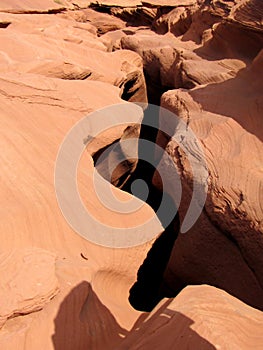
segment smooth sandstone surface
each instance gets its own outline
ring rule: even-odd
[[[262,146],[262,63],[262,37],[259,33],[259,23],[248,11],[256,10],[258,2],[249,3],[237,2],[231,11],[232,18],[244,10],[247,17],[243,16],[244,21],[222,22],[219,15],[222,9],[229,13],[223,2],[202,7],[195,12],[189,25],[180,35],[171,35],[168,25],[165,35],[151,35],[137,32],[134,36],[126,36],[121,39],[122,47],[136,52],[142,57],[148,77],[148,86],[155,86],[155,92],[161,86],[169,90],[161,95],[161,105],[174,113],[185,121],[185,129],[190,128],[202,143],[209,174],[208,185],[208,194],[204,210],[198,221],[187,235],[180,235],[174,246],[174,250],[167,268],[165,280],[171,289],[178,290],[177,280],[188,283],[209,283],[220,287],[256,307],[262,309],[262,245]],[[169,141],[160,133],[156,142],[164,146],[173,159],[183,185],[183,200],[179,209],[182,221],[191,200],[193,174],[186,155],[178,146],[177,142]],[[168,174],[172,171],[171,165],[165,164],[162,170]],[[169,126],[170,121],[160,120],[160,127]],[[249,17],[251,22],[249,27],[244,19]],[[170,188],[174,187],[172,178]],[[198,23],[200,32],[196,31]],[[218,13],[215,19],[215,9]]]
[[[37,321],[39,316],[36,312],[25,318],[18,318],[5,325],[1,334],[1,347],[14,349],[20,346],[54,348],[52,337],[55,317],[64,298],[76,286],[84,281],[93,279],[97,294],[103,283],[96,282],[101,277],[109,275],[124,276],[123,283],[124,294],[120,288],[115,289],[119,295],[128,294],[128,287],[136,277],[136,272],[151,244],[134,250],[137,260],[130,251],[111,250],[91,244],[74,232],[66,222],[57,204],[54,183],[54,170],[57,153],[66,134],[75,123],[92,111],[111,104],[123,102],[120,98],[121,89],[107,82],[77,79],[61,68],[60,73],[49,65],[45,66],[45,57],[38,59],[38,54],[46,52],[41,44],[24,46],[21,39],[22,47],[6,45],[2,55],[8,68],[1,71],[1,146],[6,150],[1,157],[2,170],[1,195],[4,204],[1,208],[1,228],[4,243],[1,247],[1,252],[5,254],[16,249],[41,248],[56,254],[56,274],[60,279],[58,297],[52,300],[50,312],[44,315],[44,319]],[[98,219],[122,227],[133,225],[135,219],[109,212],[105,208],[100,211],[95,195],[91,196],[91,187],[87,187],[86,168],[91,169],[88,172],[91,183],[93,164],[91,157],[87,154],[82,163],[84,171],[80,172],[80,184],[85,192],[83,196],[88,202],[93,212],[99,215]],[[26,302],[27,294],[21,294],[21,307],[17,310],[16,302],[19,289],[10,288],[14,296],[4,293],[3,303],[9,299],[15,305],[0,315],[5,319],[14,315],[27,313],[40,308],[49,298],[52,291],[50,282],[43,286],[41,304],[33,294],[30,304]],[[126,327],[137,313],[129,306],[127,298],[123,296],[124,312],[119,303],[110,311],[125,314],[129,309],[131,316],[121,317]],[[35,60],[40,62],[40,67],[32,72],[23,71],[22,66]],[[135,218],[149,218],[153,215],[150,207],[144,206]],[[26,21],[25,31],[30,30],[43,24],[33,16],[31,25]],[[17,38],[20,29],[12,36],[13,28],[11,32],[1,33],[3,42],[9,43],[8,37]],[[25,278],[34,284],[38,279],[25,268]],[[133,57],[139,62],[139,57],[128,51],[129,65],[124,58],[122,64],[130,66]],[[60,47],[53,42],[54,53],[50,47],[50,55],[57,58],[55,51],[60,52]],[[14,270],[22,268],[19,259],[14,259],[12,269]],[[67,52],[77,58],[78,54],[74,45]],[[94,51],[98,58],[91,61],[99,65],[100,50]],[[19,14],[17,20],[21,29],[23,18]],[[19,346],[16,339],[17,328],[20,335]],[[130,195],[119,193],[124,200]],[[23,345],[26,333],[28,345]],[[133,274],[128,273],[134,263]],[[77,336],[73,340],[78,349]],[[64,317],[68,317],[72,325],[71,316],[62,316],[64,324]],[[112,68],[108,75],[115,74]],[[81,344],[86,343],[80,338]],[[40,72],[41,63],[44,66]],[[83,259],[82,253],[88,260]],[[38,328],[34,334],[34,327]],[[121,261],[126,261],[123,266]],[[102,63],[102,69],[106,69]],[[122,131],[118,130],[120,136]],[[30,335],[32,329],[32,340]],[[15,186],[18,180],[19,185]]]
[[[149,348],[156,349],[172,349],[176,346],[182,349],[202,349],[206,350],[219,349],[247,349],[251,348],[260,349],[260,345],[262,341],[261,329],[262,325],[262,313],[246,306],[236,299],[217,289],[205,285],[203,286],[189,286],[180,293],[176,299],[165,299],[146,317],[137,326],[121,345],[119,349],[124,349],[128,348],[133,349]],[[253,321],[250,325],[254,331],[249,338],[245,335],[249,328],[249,320]],[[238,333],[233,333],[228,331],[234,327],[238,328]],[[232,315],[229,319],[227,315]]]
[[[0,11],[2,12],[21,13],[34,12],[45,13],[58,11],[64,8],[63,4],[59,1],[45,0],[46,1],[36,0],[21,0],[23,1],[15,0],[3,0],[2,2],[1,0]]]
[[[42,309],[44,305],[52,299],[59,291],[57,279],[55,272],[55,255],[48,251],[34,248],[35,249],[15,250],[9,253],[1,253],[1,285],[0,293],[2,302],[0,312],[0,327],[2,328],[7,319],[17,316],[31,313]]]
[[[154,349],[229,349],[260,350],[263,346],[262,328],[263,324],[263,274],[262,141],[262,81],[263,71],[262,6],[260,0],[210,1],[108,1],[97,2],[97,6],[123,8],[114,12],[123,19],[88,9],[90,1],[2,1],[0,5],[0,54],[1,192],[0,305],[0,348],[10,350],[53,349],[57,350]],[[153,241],[132,248],[116,249],[96,245],[78,235],[67,223],[58,206],[54,184],[54,172],[58,150],[68,131],[87,114],[115,103],[128,103],[123,100],[147,102],[146,84],[156,92],[162,106],[177,114],[196,134],[204,149],[209,175],[208,196],[200,218],[188,233],[178,235],[163,278],[168,291],[178,293],[182,286],[188,285],[174,299],[164,299],[149,313],[134,310],[128,302],[129,290],[137,278],[137,273],[152,246]],[[148,205],[111,185],[112,192],[122,201],[135,200],[140,207],[136,213],[125,215],[107,209],[100,202],[93,184],[94,164],[91,155],[125,135],[126,125],[98,135],[84,152],[79,162],[77,178],[80,195],[85,205],[98,221],[115,227],[128,228],[154,218],[154,212]],[[159,134],[156,142],[164,146],[173,159],[182,183],[184,197],[178,210],[182,220],[186,212],[191,198],[192,172],[185,155],[178,145]],[[130,17],[143,22],[147,16],[147,26],[131,27]],[[154,223],[160,232],[164,229],[156,218]],[[124,22],[124,12],[129,18],[129,26]],[[138,108],[138,123],[144,112]],[[170,168],[166,163],[164,170],[169,174]],[[102,191],[106,180],[100,179]],[[154,18],[150,29],[149,18]],[[116,186],[119,179],[113,178]],[[154,185],[159,186],[157,177]]]

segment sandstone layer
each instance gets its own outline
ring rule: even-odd
[[[205,153],[206,167],[209,175],[207,199],[201,216],[189,233],[180,235],[175,244],[165,275],[165,280],[168,288],[176,293],[181,285],[207,283],[222,288],[253,306],[262,309],[262,268],[263,264],[261,251],[263,246],[262,235],[262,134],[262,62],[262,27],[254,16],[258,3],[237,2],[234,7],[226,7],[224,1],[216,5],[207,3],[190,11],[187,7],[180,9],[181,14],[185,13],[191,17],[188,26],[180,27],[183,21],[174,22],[175,9],[160,17],[155,23],[156,31],[167,21],[166,34],[136,33],[131,36],[124,36],[121,40],[122,47],[136,52],[142,57],[148,85],[154,90],[149,96],[155,103],[161,97],[161,106],[171,111],[185,122],[184,130],[177,129],[175,120],[160,118],[159,126],[162,131],[166,128],[178,138],[178,134],[187,135],[188,129],[192,130],[201,143]],[[197,162],[200,155],[188,141],[176,142],[167,138],[160,132],[156,142],[165,149],[174,161],[172,165],[164,162],[162,172],[169,174],[175,165],[182,181],[183,195],[179,210],[181,221],[183,221],[189,206],[192,194],[193,176],[193,172],[183,148],[190,149]],[[170,178],[170,190],[176,192],[174,179]],[[154,179],[155,185],[159,186],[158,180]]]
[[[262,91],[263,61],[262,6],[260,0],[206,1],[183,0],[165,1],[55,1],[5,0],[0,4],[0,52],[1,194],[0,300],[0,349],[104,350],[109,349],[261,349],[263,345],[262,329],[263,319],[263,238],[262,116],[263,106]],[[115,104],[143,103],[143,108],[134,107],[136,123],[141,123],[148,101],[163,106],[185,122],[185,130],[177,130],[174,120],[158,119],[160,129],[169,126],[178,141],[178,134],[186,135],[191,129],[202,146],[206,163],[208,191],[202,214],[190,231],[167,240],[163,234],[164,228],[151,207],[139,199],[121,190],[135,176],[143,175],[136,159],[120,164],[111,178],[107,178],[106,168],[121,155],[128,157],[133,148],[125,147],[125,141],[143,132],[137,124],[107,129],[84,148],[90,137],[80,130],[79,136],[84,147],[77,168],[77,183],[82,202],[98,223],[120,228],[124,239],[128,229],[142,225],[151,219],[159,235],[157,240],[148,238],[150,232],[138,232],[147,243],[122,249],[100,246],[82,237],[68,224],[59,207],[54,181],[57,156],[64,138],[74,125],[93,112]],[[195,145],[186,141],[179,143],[160,132],[153,141],[165,149],[173,162],[160,162],[159,168],[169,175],[174,167],[182,184],[182,199],[178,208],[181,224],[187,212],[193,191],[193,172],[183,148],[189,149],[200,173],[204,170],[200,164]],[[129,215],[113,211],[102,204],[97,194],[107,186],[122,203],[133,200],[139,209]],[[143,301],[152,297],[157,303],[151,312],[136,311],[129,302],[131,287],[140,284],[136,302],[146,309]],[[110,144],[114,150],[95,168],[96,159]],[[160,193],[161,185],[156,171],[151,183],[156,195]],[[106,227],[96,231],[91,224],[88,228],[91,236],[107,234]],[[174,178],[168,176],[170,195],[175,193]],[[100,173],[98,189],[94,184],[94,173]],[[74,207],[74,198],[68,205]]]

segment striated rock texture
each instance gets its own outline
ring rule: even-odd
[[[212,81],[208,84],[203,78],[203,71],[196,72],[193,64],[186,64],[188,75],[196,82],[191,90],[180,89],[166,92],[161,99],[162,106],[171,110],[184,119],[201,141],[204,148],[209,175],[208,194],[204,212],[187,237],[180,237],[174,249],[167,272],[167,281],[180,270],[179,278],[199,284],[206,274],[205,281],[220,287],[241,298],[249,304],[262,309],[262,274],[263,262],[261,254],[263,247],[262,175],[262,108],[263,104],[262,93],[262,62],[262,37],[257,28],[258,23],[250,30],[239,27],[240,23],[219,24],[214,31],[212,38],[202,47],[194,51],[199,55],[208,61],[224,67],[221,71],[220,80]],[[174,143],[167,146],[179,169],[185,188],[185,199],[191,192],[191,172],[184,155]],[[228,66],[227,61],[233,64],[236,59],[247,65],[234,73],[237,66],[228,73],[228,77],[222,74]],[[225,64],[218,50],[221,46],[228,51],[225,55],[228,59]],[[202,261],[193,259],[197,252],[203,256]],[[245,51],[242,40],[249,38],[246,42],[250,49]],[[237,7],[232,12],[233,18],[243,7]],[[228,240],[223,252],[221,238]],[[181,216],[187,211],[182,203]],[[225,280],[219,276],[224,271]],[[206,249],[202,249],[205,240]],[[191,250],[196,253],[188,255]],[[245,266],[240,270],[237,266]],[[220,231],[222,236],[218,241]],[[229,252],[225,251],[228,245]],[[190,270],[195,271],[193,276]]]
[[[97,1],[73,0],[45,1],[16,0],[0,2],[0,54],[1,192],[0,307],[0,348],[11,350],[52,349],[56,350],[155,349],[262,349],[263,297],[263,245],[262,114],[263,108],[262,91],[263,61],[262,6],[260,0],[206,1],[183,0],[165,1]],[[79,236],[65,220],[58,205],[54,185],[54,172],[58,151],[64,138],[74,124],[91,112],[113,104],[148,101],[159,104],[178,115],[195,134],[203,147],[209,176],[207,198],[201,216],[188,233],[180,234],[174,244],[176,232],[170,227],[168,240],[163,236],[139,246],[122,249],[107,248],[92,243]],[[138,211],[127,215],[110,210],[99,201],[98,192],[104,190],[106,181],[100,177],[99,188],[94,188],[93,176],[96,171],[104,175],[108,165],[121,154],[128,156],[131,149],[125,147],[125,140],[147,134],[136,124],[106,130],[95,138],[80,158],[77,171],[77,182],[81,200],[98,222],[120,228],[130,228],[154,218],[161,235],[163,228],[150,206],[118,188],[110,186],[114,195],[124,203],[132,199],[139,207]],[[162,163],[165,173],[169,174],[174,164],[181,179],[183,193],[178,213],[182,223],[192,196],[193,173],[186,156],[179,144],[157,131],[149,135],[172,156],[173,163]],[[122,189],[133,177],[143,175],[135,158],[117,167],[110,181]],[[138,282],[140,286],[136,301],[145,310],[144,299],[159,301],[164,296],[176,298],[163,300],[150,312],[137,311],[129,304],[130,290]],[[153,208],[158,202],[161,185],[156,172],[151,183]],[[113,152],[95,168],[96,159],[107,146],[116,143]],[[141,123],[144,110],[137,108],[136,123]],[[108,234],[104,228],[97,232],[90,226],[91,234]],[[80,132],[83,147],[88,136]],[[174,189],[174,179],[170,178],[170,191]],[[188,144],[195,158],[195,145]],[[148,232],[139,232],[147,238]]]
[[[0,10],[1,12],[20,13],[46,13],[59,12],[64,9],[65,9],[65,6],[63,6],[63,2],[59,1],[45,0],[46,1],[36,0],[25,0],[21,1],[17,0],[3,0],[2,2],[1,0]]]
[[[42,309],[58,292],[58,282],[55,273],[55,256],[50,252],[40,249],[36,249],[19,250],[13,251],[10,253],[2,253],[0,257],[0,272],[1,276],[0,293],[1,300],[0,317],[0,327],[2,327],[6,321],[8,319],[16,316],[28,314]]]
[[[151,313],[141,318],[141,322],[137,322],[136,326],[126,338],[118,349],[139,349],[143,348],[156,349],[173,349],[175,346],[181,349],[200,349],[204,350],[221,349],[247,349],[252,348],[259,349],[262,341],[261,329],[262,325],[262,313],[245,305],[236,299],[217,289],[205,285],[196,287],[188,287],[181,292],[176,299],[163,300]],[[239,333],[232,333],[230,329],[239,329]],[[253,334],[247,335],[250,328],[253,329]]]
[[[83,328],[82,339],[93,349],[103,349],[109,347],[119,350],[128,349],[173,349],[175,345],[181,349],[200,349],[204,350],[227,349],[247,349],[252,348],[259,349],[262,342],[262,334],[261,330],[263,320],[262,313],[246,305],[222,291],[209,286],[188,287],[178,295],[176,299],[165,299],[150,313],[141,314],[137,319],[133,327],[128,331],[121,327],[87,282],[77,286],[61,305],[60,311],[55,321],[57,333],[53,336],[55,348],[69,349],[81,342],[73,343],[74,333],[80,334],[80,328]],[[77,290],[82,291],[82,296],[79,292],[79,297],[83,299],[86,290],[86,299],[80,313],[80,320],[73,317],[75,324],[67,324],[64,331],[59,326],[59,320],[65,322],[63,315],[63,309],[67,308],[76,313],[77,307],[73,308],[72,304],[78,303],[76,294]],[[239,330],[238,334],[232,331],[237,328]],[[100,337],[93,336],[100,333]]]
[[[170,29],[177,9],[172,9],[155,21],[157,33],[165,21],[168,27],[162,27],[162,32],[168,31],[163,35],[138,32],[131,36],[122,36],[121,43],[123,48],[135,51],[142,57],[148,85],[149,100],[156,103],[160,98],[161,106],[171,111],[185,121],[185,133],[190,128],[202,143],[209,175],[207,200],[202,214],[190,232],[179,235],[165,273],[166,288],[176,294],[184,285],[206,283],[222,288],[253,306],[262,309],[263,305],[262,273],[263,269],[262,251],[263,247],[262,174],[262,139],[263,135],[262,120],[263,101],[262,96],[262,49],[263,45],[262,26],[255,14],[249,15],[249,11],[260,14],[261,5],[257,2],[246,2],[238,1],[231,7],[228,1],[210,2],[203,3],[200,7],[180,8],[180,16],[187,12],[190,17],[189,25],[180,32]],[[172,158],[182,181],[183,191],[181,204],[179,210],[181,221],[185,217],[192,194],[193,173],[186,155],[177,143],[168,139],[160,132],[156,143],[165,148]],[[160,128],[172,126],[174,122],[160,118],[159,123]],[[172,165],[164,162],[162,170],[168,174],[172,172]],[[195,152],[193,145],[182,142],[183,146]],[[174,179],[170,179],[170,189],[174,188]],[[154,177],[155,186],[159,187],[158,177]],[[175,129],[176,136],[182,131]],[[197,160],[200,154],[195,154]]]
[[[11,71],[12,72],[39,74],[50,77],[72,80],[82,80],[86,79],[106,82],[124,89],[129,80],[137,84],[136,91],[129,95],[130,99],[134,94],[137,101],[145,101],[145,84],[142,72],[142,66],[139,57],[130,51],[120,51],[109,53],[106,52],[106,47],[97,39],[96,30],[93,26],[88,23],[77,23],[73,20],[69,21],[56,16],[51,15],[46,18],[41,15],[21,15],[17,16],[13,15],[0,14],[0,17],[11,22],[9,26],[8,31],[0,33],[2,42],[4,46],[4,51],[1,51],[0,60],[0,71],[5,72]],[[19,39],[17,34],[19,31]]]
[[[3,204],[1,208],[1,251],[5,264],[1,273],[5,273],[1,290],[1,317],[0,348],[5,349],[58,349],[61,343],[66,343],[65,348],[86,349],[94,337],[98,340],[105,325],[88,333],[86,324],[79,320],[79,314],[87,296],[87,289],[78,288],[71,303],[64,308],[67,296],[84,281],[92,281],[92,288],[108,307],[123,329],[129,328],[139,314],[128,303],[128,291],[135,279],[137,271],[152,243],[147,243],[141,247],[122,250],[109,249],[97,246],[80,237],[67,223],[58,206],[54,185],[54,172],[58,150],[65,136],[72,126],[90,112],[115,103],[127,103],[120,98],[125,93],[128,100],[135,95],[137,100],[147,101],[141,58],[132,51],[107,52],[107,48],[97,37],[97,28],[88,23],[82,23],[51,14],[47,15],[10,14],[0,13],[1,21],[10,24],[0,30],[1,51],[0,70],[1,90],[0,94],[1,148],[6,151],[1,153],[1,197]],[[86,205],[99,221],[118,227],[129,227],[153,217],[153,211],[149,206],[140,204],[141,208],[131,216],[114,213],[103,206],[97,198],[92,181],[94,168],[91,156],[85,151],[79,166],[79,188]],[[119,138],[127,125],[101,139],[100,147]],[[23,255],[18,255],[17,250],[33,250],[26,263],[22,263]],[[114,188],[115,192],[124,202],[132,197]],[[57,256],[56,262],[51,258],[41,265],[38,260],[45,259],[45,253],[49,257]],[[96,305],[92,301],[93,311],[87,313],[89,318],[96,311]],[[107,336],[105,342],[98,344],[101,349],[107,344]],[[58,285],[60,291],[52,300]],[[70,333],[66,325],[77,332]],[[81,135],[82,141],[89,135]],[[143,117],[140,110],[138,121]],[[37,253],[40,248],[39,258],[33,254]],[[39,288],[36,283],[44,283]],[[58,284],[53,283],[57,277]],[[71,341],[66,337],[72,335]]]

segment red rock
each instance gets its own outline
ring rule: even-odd
[[[203,285],[205,286],[189,286],[180,293],[176,299],[172,300],[165,300],[161,303],[148,315],[143,315],[139,321],[117,350],[120,350],[128,348],[135,349],[147,348],[156,350],[177,347],[183,350],[188,349],[245,349],[258,348],[263,342],[261,330],[263,321],[261,312],[249,307],[238,300],[230,296],[224,292],[212,287]],[[237,327],[240,330],[238,334],[232,330]],[[247,332],[251,327],[253,335]]]
[[[87,9],[89,1],[63,1],[63,5],[48,1],[11,1],[0,4],[0,49],[1,193],[2,202],[0,227],[1,237],[0,271],[1,275],[0,349],[99,349],[164,349],[176,347],[180,349],[259,349],[263,348],[262,329],[262,313],[242,302],[263,310],[262,271],[262,133],[262,39],[260,18],[261,6],[259,1],[210,1],[192,6],[193,1],[125,1],[103,1],[96,5],[120,16],[122,20]],[[161,301],[150,314],[134,310],[128,302],[129,290],[136,280],[138,271],[152,246],[153,240],[139,246],[122,249],[105,248],[85,240],[68,225],[58,206],[54,184],[54,169],[59,148],[67,132],[88,113],[113,104],[124,102],[120,97],[135,101],[147,101],[143,69],[151,80],[152,86],[159,94],[170,87],[162,96],[161,103],[187,122],[204,146],[209,172],[209,191],[203,212],[190,233],[180,234],[175,244],[161,286],[167,293],[178,292],[185,284],[210,284],[226,291],[209,286],[188,286],[175,298]],[[96,219],[104,224],[127,228],[145,222],[154,217],[153,210],[147,205],[111,185],[114,195],[124,202],[133,199],[141,208],[133,214],[125,215],[108,209],[100,203],[93,185],[94,165],[92,155],[119,139],[122,153],[128,155],[132,148],[126,147],[123,139],[138,135],[138,129],[126,125],[107,130],[95,137],[85,150],[79,162],[77,182],[82,201]],[[192,173],[184,153],[172,141],[166,145],[182,179],[183,200],[179,209],[181,218],[185,216],[191,197]],[[148,27],[159,19],[171,32],[158,36]],[[129,168],[119,167],[114,174],[115,184],[129,174],[134,163]],[[189,28],[180,25],[187,8],[191,7]],[[159,134],[158,142],[164,146],[168,140]],[[95,235],[106,231],[97,232],[90,223],[89,232]],[[142,109],[137,108],[136,118],[141,121]],[[161,223],[155,218],[154,224],[162,232]],[[83,146],[89,136],[81,134]],[[63,7],[68,8],[62,13],[52,15]],[[105,180],[100,179],[100,190],[106,184]],[[151,232],[138,231],[144,238]],[[149,26],[134,27],[140,21]],[[134,19],[133,27],[124,27]],[[177,10],[168,11],[172,3]],[[168,164],[164,170],[169,174]],[[160,185],[154,177],[156,187]]]
[[[38,249],[19,250],[15,250],[9,253],[3,253],[0,257],[0,272],[1,276],[0,295],[1,299],[0,316],[0,329],[8,319],[22,315],[24,315],[41,310],[59,291],[58,284],[55,272],[55,255],[42,249]]]
[[[47,0],[43,1],[39,0],[2,0],[1,3],[0,8],[0,12],[21,13],[31,13],[29,12],[38,13],[42,13],[57,12],[65,8],[65,7],[62,2],[58,1]]]

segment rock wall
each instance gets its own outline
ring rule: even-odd
[[[260,0],[206,1],[183,0],[165,1],[100,1],[95,3],[83,0],[35,1],[9,1],[0,2],[0,61],[1,183],[0,316],[0,349],[102,350],[107,349],[261,349],[263,345],[262,330],[263,288],[262,157],[262,62],[262,6]],[[58,206],[54,185],[54,172],[57,154],[64,137],[74,124],[91,112],[116,103],[143,102],[156,102],[178,115],[195,134],[203,146],[209,175],[207,199],[201,215],[189,233],[180,233],[173,247],[165,247],[172,251],[163,275],[162,285],[163,295],[177,297],[163,300],[150,312],[135,311],[129,303],[129,291],[136,281],[139,269],[150,256],[158,256],[153,254],[154,240],[136,247],[116,249],[99,246],[80,237],[67,223]],[[154,218],[154,212],[150,206],[111,185],[112,192],[123,201],[134,200],[141,205],[139,211],[130,215],[110,211],[99,202],[93,185],[94,162],[91,156],[110,144],[139,134],[138,126],[124,126],[101,134],[81,156],[78,171],[78,187],[84,204],[100,223],[127,228]],[[183,192],[179,215],[182,223],[191,199],[193,175],[185,154],[176,142],[159,133],[155,141],[168,151],[180,176]],[[136,167],[136,161],[115,171],[114,185],[121,187]],[[156,174],[151,185],[159,192],[160,184]],[[164,164],[164,172],[170,173],[170,164]],[[138,108],[138,123],[144,111]],[[155,220],[161,234],[164,228]],[[151,279],[157,271],[151,270]]]

